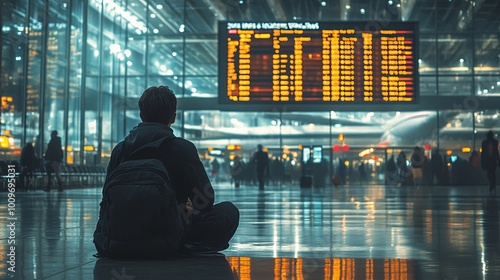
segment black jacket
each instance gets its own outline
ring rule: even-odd
[[[166,139],[161,147],[156,147],[162,151],[163,162],[170,178],[173,187],[176,193],[176,198],[179,203],[186,203],[189,198],[193,204],[193,207],[198,210],[208,210],[214,205],[214,191],[202,163],[199,158],[197,150],[193,143],[185,139],[174,136],[172,129],[165,125],[159,123],[143,122],[131,130],[129,135],[121,142],[117,144],[113,150],[107,171],[108,176],[118,165],[122,161],[129,155],[139,148],[147,145],[151,146],[158,145],[155,141],[164,138]]]
[[[44,159],[48,161],[62,162],[63,157],[62,142],[60,137],[54,137],[56,138],[51,138],[51,140],[49,141],[47,149],[45,153]]]
[[[487,139],[482,141],[481,163],[483,169],[486,170],[490,169],[495,170],[499,162],[499,157],[498,140],[494,139]],[[491,152],[490,150],[491,147]]]

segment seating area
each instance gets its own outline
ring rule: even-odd
[[[106,166],[102,165],[79,165],[61,164],[61,172],[60,174],[63,181],[64,188],[75,188],[91,186],[98,186],[103,184],[106,176]],[[2,179],[2,183],[0,187],[0,191],[6,191],[8,179],[13,173],[16,180],[16,186],[19,191],[24,190],[40,190],[47,184],[48,178],[45,166],[42,159],[40,162],[30,175],[29,173],[27,180],[28,182],[27,186],[23,186],[19,185],[22,168],[18,161],[0,161],[0,175]]]

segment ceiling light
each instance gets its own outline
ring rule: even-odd
[[[127,66],[129,66],[129,67],[133,65],[132,61],[127,61]]]
[[[345,7],[346,9],[350,9],[351,8],[350,5],[346,5]]]
[[[460,63],[464,63],[464,59],[462,57],[460,60]]]
[[[158,32],[159,34],[159,30],[155,28],[154,30],[153,28],[153,33],[157,34]]]
[[[156,18],[156,14],[153,13],[151,14],[150,15],[151,18]]]
[[[164,7],[160,4],[157,4],[156,8],[158,9],[162,9]]]
[[[388,3],[389,5],[393,5],[393,1],[391,0],[389,0]]]
[[[361,8],[363,9],[360,9],[360,13],[363,14],[365,14],[365,9]]]
[[[177,56],[177,53],[176,52],[172,52],[172,56],[175,57]]]
[[[326,1],[322,1],[321,4],[321,6],[325,7],[326,5]]]

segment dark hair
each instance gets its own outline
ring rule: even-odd
[[[493,135],[494,136],[492,131],[491,130],[487,132],[486,137],[488,139],[493,139]]]
[[[176,110],[177,102],[176,98],[172,90],[167,86],[152,86],[145,90],[139,100],[138,103],[140,111],[140,115],[143,122],[155,122],[164,124],[168,124],[175,114]]]

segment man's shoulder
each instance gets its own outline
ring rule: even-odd
[[[197,149],[195,145],[195,144],[188,140],[180,137],[175,137],[175,138],[168,140],[166,144],[164,145],[168,148],[166,149],[182,150],[180,151],[191,150],[195,150]]]

